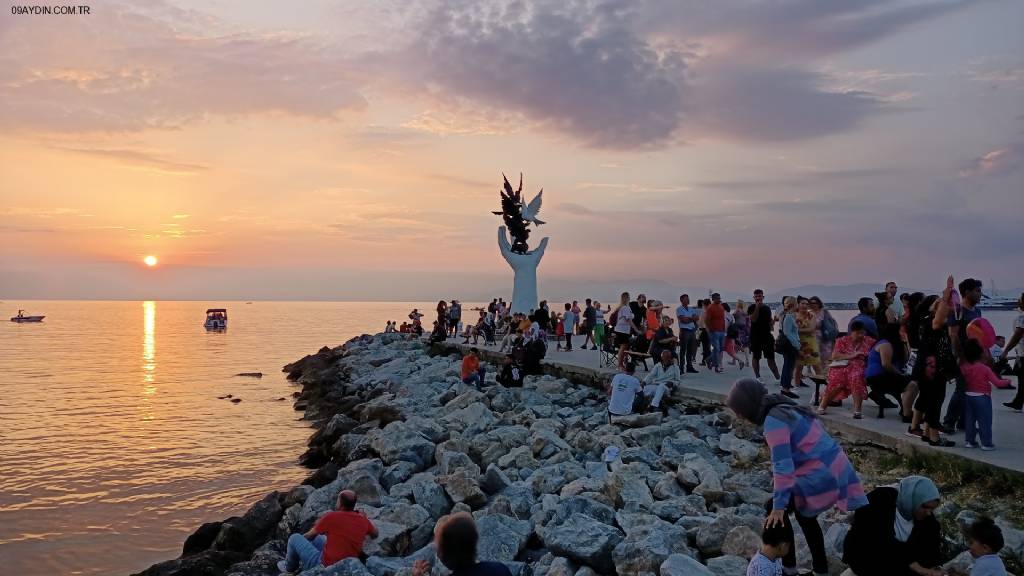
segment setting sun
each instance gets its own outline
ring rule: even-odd
[[[155,256],[151,255],[147,255],[149,256],[144,257],[143,261],[147,266],[151,267],[155,266],[158,262],[158,260]]]

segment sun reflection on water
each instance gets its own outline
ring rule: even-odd
[[[155,352],[155,333],[156,303],[152,301],[143,301],[143,344],[142,359],[143,381],[143,396],[152,396],[157,390],[155,383],[155,371],[156,367]],[[152,420],[154,416],[151,410],[147,410],[143,417],[144,420]]]

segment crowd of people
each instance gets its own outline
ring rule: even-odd
[[[1024,407],[1020,361],[1010,368],[1010,354],[1024,352],[1024,294],[1010,340],[1000,337],[987,349],[969,328],[980,316],[981,282],[969,278],[956,285],[951,276],[941,294],[927,296],[921,293],[897,295],[896,283],[858,302],[858,312],[842,332],[820,298],[785,297],[778,314],[765,303],[763,290],[755,290],[750,305],[738,300],[732,308],[716,293],[692,306],[688,294],[681,295],[673,315],[662,301],[623,292],[615,308],[590,299],[569,302],[554,312],[544,300],[530,313],[512,312],[501,298],[479,309],[473,323],[463,323],[461,303],[439,301],[429,339],[439,341],[461,336],[463,343],[497,344],[504,354],[495,381],[506,387],[522,386],[525,374],[538,373],[550,339],[556,341],[555,351],[574,350],[574,336],[582,337],[580,349],[604,349],[620,368],[608,384],[608,421],[654,409],[667,416],[673,390],[683,375],[704,369],[721,373],[726,363],[753,369],[754,378],[743,378],[733,383],[724,402],[737,417],[760,427],[770,455],[773,492],[767,504],[760,550],[749,561],[747,576],[778,576],[798,574],[792,519],[800,526],[809,548],[814,575],[829,573],[824,540],[817,516],[834,507],[854,514],[843,546],[843,561],[858,575],[941,576],[942,533],[934,514],[942,499],[936,484],[924,476],[910,476],[867,493],[841,445],[828,434],[819,418],[834,404],[852,396],[852,417],[861,419],[864,399],[873,400],[883,418],[885,408],[898,408],[909,433],[935,446],[952,446],[943,435],[963,428],[966,446],[993,450],[991,386],[1013,387],[1005,372],[1018,375],[1017,395],[1004,406],[1020,413]],[[363,540],[378,535],[372,522],[355,509],[356,493],[346,489],[338,495],[337,510],[322,517],[306,534],[292,534],[280,571],[289,572],[330,565],[361,553]],[[437,521],[434,541],[437,558],[448,570],[469,576],[509,576],[505,564],[476,561],[477,530],[471,514],[456,514]],[[1004,544],[1000,528],[990,519],[980,518],[965,533],[973,561],[971,575],[1005,575],[999,552]],[[463,358],[459,374],[465,386],[485,387],[487,371],[475,346]],[[796,392],[806,374],[825,378],[827,386],[817,406],[802,405]],[[422,314],[415,308],[401,327],[389,320],[386,331],[423,334]],[[761,375],[762,360],[778,382],[779,393],[770,393]],[[649,357],[656,362],[643,378],[636,375],[636,360]],[[420,560],[412,568],[413,576],[426,576],[431,566]],[[947,383],[953,383],[953,397],[942,416]],[[781,371],[775,356],[783,357]]]

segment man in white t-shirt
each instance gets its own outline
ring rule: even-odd
[[[623,416],[631,414],[636,396],[642,389],[640,381],[634,376],[635,364],[631,360],[627,360],[624,365],[624,372],[617,374],[613,377],[609,386],[610,395],[608,409],[610,422],[612,416]]]
[[[675,363],[671,350],[665,349],[661,351],[660,361],[647,376],[644,380],[643,392],[646,396],[651,397],[650,406],[660,409],[662,400],[667,391],[675,387],[680,377],[679,367]]]

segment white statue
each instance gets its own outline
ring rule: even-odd
[[[544,237],[537,248],[523,253],[513,252],[506,234],[506,227],[501,225],[498,229],[498,242],[501,253],[514,272],[514,279],[513,292],[510,309],[512,313],[520,312],[529,314],[538,304],[537,276],[536,272],[548,242],[548,237]]]

